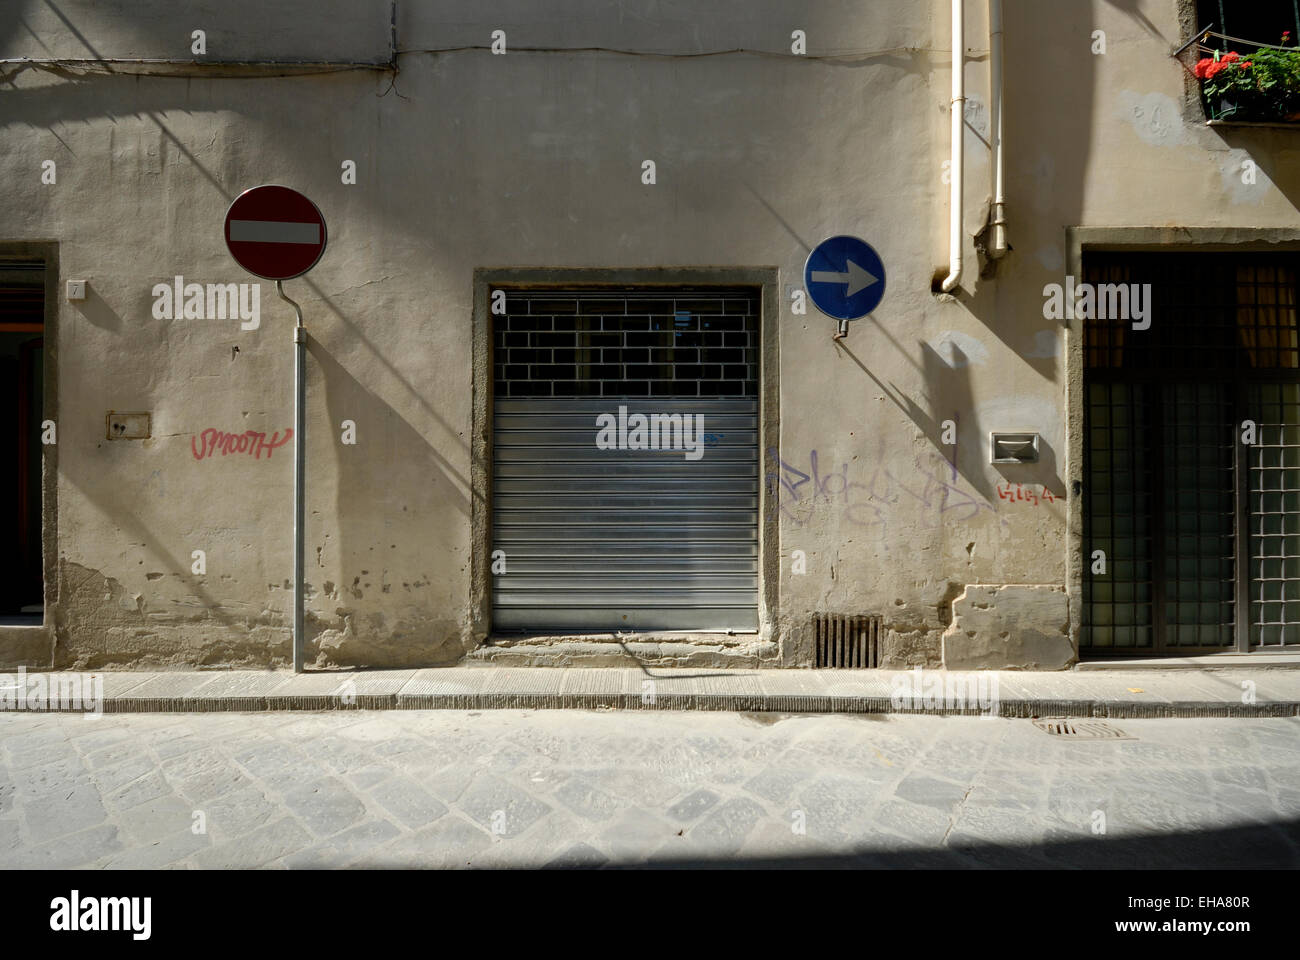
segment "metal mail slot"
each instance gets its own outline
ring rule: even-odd
[[[995,432],[990,433],[991,464],[1016,464],[1037,462],[1039,458],[1039,434],[1032,432]]]

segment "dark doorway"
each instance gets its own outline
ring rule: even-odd
[[[1286,648],[1300,646],[1300,280],[1300,255],[1259,253],[1088,253],[1084,257],[1084,280],[1112,305],[1146,284],[1149,327],[1134,327],[1127,315],[1085,318],[1085,450],[1083,648],[1084,655],[1176,655]]]
[[[0,390],[3,394],[3,407],[10,412],[10,434],[0,442],[0,545],[0,624],[42,623],[43,617],[42,534],[41,513],[44,338],[45,268],[41,261],[0,261]]]

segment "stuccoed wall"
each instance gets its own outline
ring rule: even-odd
[[[971,238],[984,227],[990,190],[986,4],[967,2],[967,265],[959,298],[932,295],[934,273],[947,270],[948,4],[724,2],[640,5],[515,2],[400,5],[399,49],[474,48],[399,55],[400,74],[362,70],[305,76],[185,78],[16,70],[0,97],[0,241],[58,240],[62,279],[87,279],[88,300],[58,303],[58,584],[52,660],[59,665],[282,663],[289,656],[292,452],[195,460],[190,442],[205,429],[277,431],[292,426],[292,310],[262,283],[260,329],[243,332],[236,321],[154,319],[152,289],[157,282],[249,282],[220,241],[225,208],[242,189],[264,182],[286,183],[315,199],[329,223],[329,251],[308,277],[285,284],[303,307],[312,338],[309,384],[308,660],[338,664],[407,665],[455,662],[474,645],[470,606],[471,299],[476,266],[777,266],[780,271],[780,453],[765,469],[794,481],[816,461],[822,489],[781,495],[779,620],[770,626],[789,664],[806,658],[806,618],[816,610],[884,615],[889,664],[1060,666],[1072,656],[1064,599],[1067,553],[1066,372],[1063,330],[1043,317],[1043,284],[1064,280],[1067,225],[1294,226],[1300,171],[1293,131],[1221,135],[1186,110],[1183,70],[1167,56],[1182,40],[1176,2],[1006,2],[1006,132],[1011,252],[985,280]],[[385,60],[389,52],[388,3],[232,2],[190,13],[170,3],[10,3],[18,15],[0,18],[0,56],[190,58],[191,30],[206,29],[209,59]],[[837,348],[829,319],[788,309],[809,247],[838,232],[867,238],[889,268],[885,302]],[[990,429],[1041,431],[1043,462],[1012,470],[987,464]],[[152,411],[152,440],[106,441],[107,410]],[[1003,635],[1031,617],[1042,637],[1016,647]],[[1007,501],[997,491],[1010,482],[1057,500]],[[1240,164],[1249,154],[1261,167],[1256,186],[1240,184]],[[789,56],[793,29],[806,30],[809,57]],[[946,419],[958,422],[957,454],[939,442]],[[506,31],[507,55],[488,52],[494,29]],[[356,446],[339,443],[342,420],[356,422]],[[961,606],[997,597],[1006,615]],[[690,58],[672,55],[738,48],[757,52]],[[807,574],[792,575],[791,551],[806,551]],[[45,159],[57,161],[57,184],[40,184]],[[356,185],[341,183],[342,161],[356,161]],[[192,574],[192,551],[206,551],[206,575]],[[645,159],[657,163],[657,184],[640,182]],[[1095,29],[1106,31],[1107,53],[1090,53]]]

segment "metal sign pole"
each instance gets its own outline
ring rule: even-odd
[[[265,184],[243,191],[228,207],[223,228],[227,248],[238,265],[264,280],[274,280],[279,297],[294,307],[297,321],[294,333],[295,352],[294,487],[294,564],[292,658],[294,673],[304,672],[305,642],[304,629],[305,585],[306,363],[307,335],[300,306],[284,294],[283,281],[304,275],[314,267],[325,251],[327,240],[326,223],[319,209],[309,198],[290,188],[275,184]]]
[[[294,473],[294,566],[293,669],[295,673],[303,673],[304,643],[305,524],[305,467],[306,463],[305,426],[306,387],[305,376],[307,336],[299,305],[285,295],[281,281],[276,281],[278,296],[294,307],[298,323],[294,330],[295,356],[295,416],[294,439],[295,458]]]

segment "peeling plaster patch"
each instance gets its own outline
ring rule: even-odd
[[[336,614],[340,618],[324,626],[314,639],[317,651],[316,665],[322,667],[348,666],[371,667],[395,667],[417,662],[433,665],[444,665],[458,662],[467,651],[462,639],[462,627],[454,621],[429,617],[421,614],[400,618],[389,628],[384,615],[376,613],[362,616],[340,607]]]
[[[121,583],[92,569],[61,558],[59,568],[61,638],[55,653],[56,666],[83,669],[107,667],[212,666],[274,667],[292,660],[292,630],[284,613],[266,607],[257,612],[235,603],[225,608],[202,595],[161,612],[145,611],[142,595],[128,593]],[[428,616],[422,609],[407,610],[390,625],[382,613],[360,613],[338,606],[331,615],[311,609],[306,611],[307,657],[321,666],[436,666],[458,662],[473,645],[464,623]]]
[[[1139,138],[1149,145],[1174,147],[1191,141],[1181,117],[1180,109],[1173,99],[1161,93],[1137,94],[1131,91],[1122,91],[1119,96],[1120,112],[1133,127]]]
[[[942,663],[942,626],[935,628],[920,624],[886,624],[883,629],[880,655],[882,667],[890,669],[905,669],[913,666],[940,667]]]
[[[1065,265],[1064,254],[1058,246],[1049,246],[1039,247],[1035,254],[1036,259],[1045,269],[1054,274],[1062,273]]]
[[[1275,196],[1273,183],[1259,164],[1253,160],[1248,151],[1238,148],[1229,149],[1221,167],[1224,191],[1234,205],[1249,204],[1258,205],[1268,198]],[[1245,183],[1242,178],[1247,161],[1254,162],[1253,173],[1255,183]]]
[[[1034,336],[1034,346],[1024,354],[1028,358],[1052,358],[1060,355],[1060,344],[1058,331],[1053,329],[1035,331]]]
[[[988,351],[981,341],[967,334],[957,331],[945,331],[938,339],[929,343],[934,350],[950,367],[957,368],[983,364],[989,357]]]
[[[1062,669],[1076,658],[1069,636],[1068,601],[1063,584],[969,584],[953,602],[953,622],[943,635],[944,666],[948,669]]]
[[[943,593],[936,604],[936,610],[939,622],[946,627],[951,626],[953,614],[953,602],[964,594],[965,585],[955,581],[949,581]]]
[[[213,664],[270,666],[291,658],[291,632],[281,615],[268,610],[255,614],[233,613],[199,595],[190,602],[175,602],[172,609],[146,611],[142,594],[128,594],[120,581],[61,557],[58,568],[60,605],[57,614],[60,635],[54,657],[57,668],[90,669],[105,667]]]

